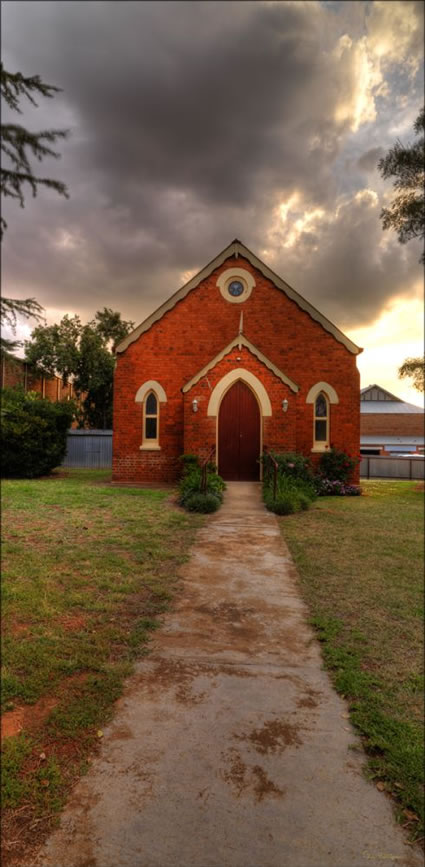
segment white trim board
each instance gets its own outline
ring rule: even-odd
[[[299,391],[299,386],[295,383],[281,371],[248,340],[243,334],[240,334],[232,341],[193,377],[190,381],[183,386],[182,392],[187,393],[194,385],[223,359],[231,350],[237,346],[241,347],[244,346],[254,355],[284,383],[295,393]]]
[[[246,259],[279,289],[282,291],[314,320],[316,321],[339,342],[355,355],[363,351],[347,337],[329,320],[293,289],[281,278],[276,274],[239,240],[235,239],[232,243],[221,252],[207,265],[157,309],[120,343],[116,348],[116,353],[122,353],[136,340],[166,313],[170,311],[178,302],[184,298],[215,270],[229,258],[241,256]]]

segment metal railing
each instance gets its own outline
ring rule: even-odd
[[[389,479],[424,480],[424,465],[425,461],[424,457],[397,457],[364,455],[360,464],[360,477],[368,479],[376,478]]]
[[[201,493],[206,493],[207,487],[207,479],[208,465],[212,460],[215,454],[216,449],[215,445],[213,445],[208,455],[205,459],[201,465]]]
[[[269,451],[268,446],[264,446],[263,451],[267,456],[272,463],[273,467],[273,500],[276,500],[277,488],[278,464],[271,453]]]

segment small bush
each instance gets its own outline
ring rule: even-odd
[[[294,497],[289,494],[284,495],[274,500],[269,500],[266,504],[267,509],[279,515],[286,515],[293,514],[297,509],[297,501]]]
[[[25,393],[23,389],[13,388],[2,389],[1,430],[1,468],[3,477],[32,478],[47,474],[56,467],[61,464],[66,452],[67,432],[71,425],[75,411],[74,402],[63,401],[55,403],[42,398],[38,394],[31,392]]]
[[[347,453],[332,446],[330,450],[322,454],[318,466],[318,474],[328,481],[338,481],[344,483],[348,483],[352,475],[355,468],[359,462],[360,458],[351,456]]]
[[[311,483],[314,476],[311,464],[308,458],[301,454],[294,452],[289,452],[281,454],[271,452],[262,454],[261,460],[264,468],[264,479],[273,478],[274,467],[271,458],[272,456],[277,463],[279,476],[285,476]]]
[[[179,485],[179,494],[178,498],[179,504],[191,511],[211,512],[216,510],[222,502],[223,496],[223,492],[226,486],[222,478],[217,474],[215,464],[211,463],[207,464],[206,493],[201,492],[202,476],[202,472],[197,455],[183,455],[181,459],[184,467],[183,471],[183,475]],[[218,504],[212,507],[212,502],[205,508],[205,496],[211,495]],[[198,501],[192,499],[199,496],[202,497],[202,508],[192,505]]]
[[[276,493],[276,498],[274,498],[273,481],[273,477],[268,476],[264,482],[263,489],[263,498],[267,509],[281,515],[293,514],[295,512],[302,510],[307,510],[316,497],[316,493],[312,481],[306,481],[302,478],[279,473],[277,478]]]
[[[211,513],[217,511],[221,503],[220,499],[212,493],[194,493],[185,500],[185,507],[188,511],[192,511],[202,513]]]

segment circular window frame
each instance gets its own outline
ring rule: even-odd
[[[255,285],[255,280],[252,274],[244,268],[230,268],[222,272],[219,276],[216,283],[223,298],[230,303],[234,303],[239,304],[245,302],[250,296]],[[239,281],[243,287],[243,292],[237,296],[232,296],[229,291],[229,285],[235,281]]]

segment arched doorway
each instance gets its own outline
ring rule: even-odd
[[[238,380],[228,390],[221,401],[218,422],[218,465],[219,473],[226,481],[250,481],[259,479],[260,433],[260,413],[257,400],[250,388],[243,381]]]

